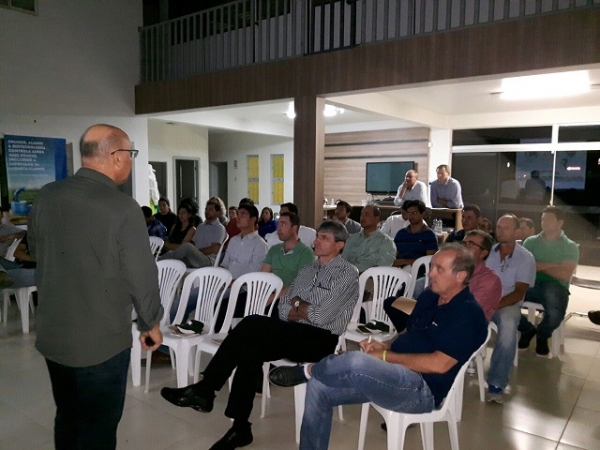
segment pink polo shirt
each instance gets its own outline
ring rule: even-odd
[[[497,309],[502,296],[502,286],[499,278],[494,271],[486,266],[485,261],[476,266],[475,270],[469,284],[469,289],[483,310],[488,323]]]

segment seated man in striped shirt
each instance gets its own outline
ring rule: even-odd
[[[190,407],[201,412],[210,412],[213,408],[215,391],[220,390],[234,371],[235,373],[225,415],[234,420],[232,428],[210,450],[234,449],[250,444],[253,439],[249,419],[253,405],[256,380],[264,362],[286,358],[299,362],[315,362],[334,352],[339,336],[345,331],[358,298],[358,270],[340,256],[349,234],[340,222],[326,221],[319,227],[314,245],[317,261],[303,268],[279,303],[279,320],[264,316],[255,315],[244,318],[227,336],[205,370],[203,381],[184,388],[163,388],[160,393],[166,400],[179,407]]]

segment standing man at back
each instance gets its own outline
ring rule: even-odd
[[[450,176],[450,169],[448,165],[441,165],[436,168],[437,180],[430,183],[430,194],[431,204],[433,208],[444,208],[459,209],[463,207],[463,203],[460,183],[455,179]]]
[[[131,329],[131,306],[136,308],[142,346],[146,350],[154,350],[163,342],[158,323],[164,314],[159,295],[157,268],[150,250],[146,229],[137,202],[117,189],[129,176],[137,150],[132,150],[128,136],[121,129],[108,125],[93,125],[82,135],[80,146],[83,167],[72,177],[49,184],[40,190],[29,218],[29,245],[32,256],[37,262],[38,307],[36,315],[37,336],[36,347],[46,359],[57,409],[54,429],[56,450],[78,450],[115,449],[117,427],[122,415],[132,340]]]

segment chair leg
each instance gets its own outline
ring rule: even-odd
[[[150,374],[151,367],[152,351],[147,351],[146,354],[146,361],[145,382],[145,391],[143,392],[147,393],[149,392],[149,388]]]
[[[269,362],[264,362],[262,368],[263,374],[262,387],[261,408],[261,412],[260,419],[264,418],[266,414],[266,399],[268,395],[270,397],[269,383],[268,380],[268,370],[270,366]]]
[[[131,354],[131,359],[130,366],[131,364],[132,383],[134,387],[140,386],[141,382],[141,359],[142,353],[141,344],[139,340],[139,333],[136,329],[133,333],[133,340]]]
[[[453,450],[459,450],[459,442],[458,437],[457,422],[454,420],[449,420],[448,423],[449,434],[450,438],[451,448]],[[432,444],[432,448],[433,450],[433,446]]]
[[[366,435],[366,429],[368,421],[370,403],[367,402],[362,405],[360,422],[359,429],[359,435],[358,450],[364,450],[364,447]]]
[[[483,402],[485,401],[485,384],[484,377],[483,358],[479,353],[476,357],[476,362],[478,379],[480,396],[480,401]],[[461,420],[462,412],[462,400],[463,396],[461,391],[460,393],[457,393],[457,403],[461,403],[461,409],[460,413],[457,411],[458,420]]]
[[[3,303],[4,305],[2,313],[3,313],[3,325],[7,327],[8,311],[10,300],[10,291],[4,290],[3,293]]]
[[[16,294],[17,302],[19,306],[21,315],[22,329],[24,334],[29,334],[29,296],[26,288],[16,288]]]
[[[426,450],[434,450],[433,424],[433,423],[429,422],[420,423],[421,434],[423,449]],[[388,450],[389,448],[389,430],[388,433]],[[397,447],[400,449],[401,447]]]
[[[302,383],[294,387],[294,395],[295,417],[295,433],[296,443],[299,444],[300,442],[300,437],[301,427],[304,411],[305,406],[306,388],[306,383]]]

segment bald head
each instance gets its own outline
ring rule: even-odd
[[[128,178],[130,174],[132,166],[132,157],[130,153],[126,151],[116,151],[119,150],[131,150],[131,143],[127,134],[119,128],[105,124],[99,124],[89,127],[83,134],[80,141],[80,150],[83,167],[90,168],[106,175],[119,185],[124,183]]]
[[[418,179],[418,173],[414,170],[410,170],[406,172],[405,177],[405,181],[406,185],[408,188],[412,188],[415,184]]]

